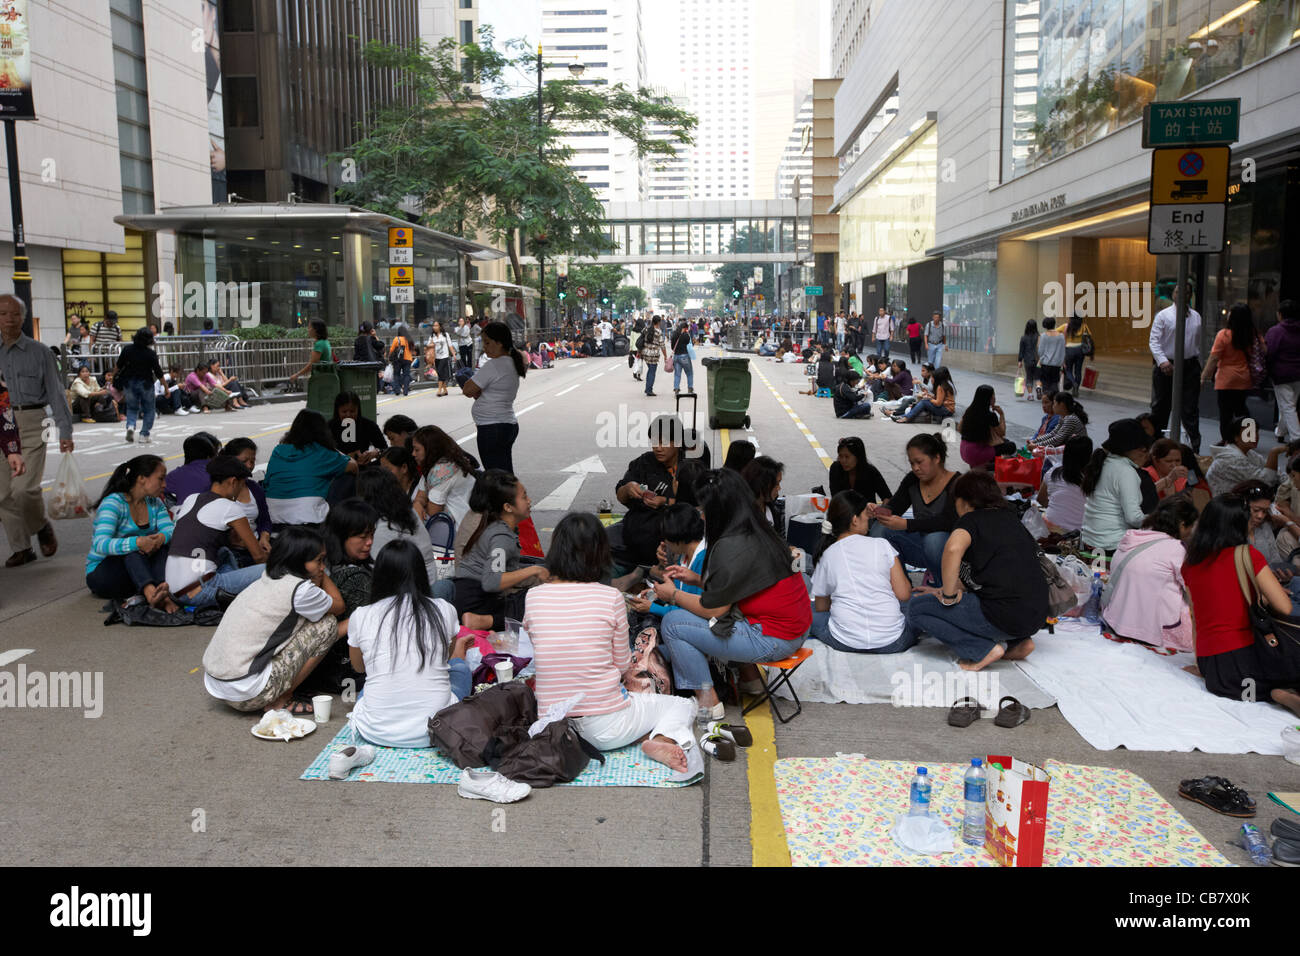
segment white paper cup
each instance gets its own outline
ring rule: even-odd
[[[312,702],[314,711],[314,718],[317,724],[330,721],[332,702],[332,697],[328,695],[317,695],[312,698]]]
[[[495,670],[498,684],[502,684],[511,681],[514,675],[512,661],[507,661],[495,663]]]

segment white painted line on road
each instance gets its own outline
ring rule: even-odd
[[[545,403],[539,401],[520,410],[516,411],[516,417],[520,416],[540,406]]]
[[[595,380],[602,376],[607,370],[594,374],[585,381],[591,382]]]
[[[563,395],[578,388],[583,383],[578,383],[556,393],[556,398]]]
[[[463,444],[475,438],[477,434],[476,430],[456,440],[458,444]]]

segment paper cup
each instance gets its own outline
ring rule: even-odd
[[[314,718],[317,724],[330,721],[332,702],[332,697],[328,695],[317,695],[312,698],[312,702],[314,711]]]
[[[510,661],[503,661],[495,664],[495,669],[498,685],[511,681],[514,675],[513,668],[513,663]]]

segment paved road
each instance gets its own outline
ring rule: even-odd
[[[248,719],[207,698],[197,669],[211,629],[104,629],[99,605],[84,589],[82,566],[91,528],[84,521],[58,523],[62,547],[56,558],[0,574],[0,649],[31,648],[27,668],[103,673],[104,716],[90,720],[71,710],[7,710],[0,736],[0,864],[481,864],[747,865],[788,863],[770,767],[776,758],[844,753],[923,761],[958,761],[1012,746],[1020,757],[1129,768],[1147,779],[1235,862],[1246,858],[1227,843],[1237,829],[1230,820],[1176,799],[1178,780],[1211,772],[1227,776],[1260,797],[1269,789],[1295,789],[1296,769],[1276,757],[1095,751],[1052,708],[1013,732],[995,729],[988,720],[961,732],[945,726],[943,710],[812,704],[791,724],[774,726],[764,712],[749,715],[760,744],[733,764],[712,763],[705,784],[684,790],[558,788],[539,792],[495,818],[492,805],[460,800],[452,787],[310,783],[296,779],[340,724],[337,718],[305,742],[266,744],[250,737]],[[589,359],[530,374],[520,391],[521,432],[515,463],[536,503],[570,483],[575,508],[594,509],[635,454],[628,429],[673,406],[670,384],[660,377],[659,398],[646,398],[621,359]],[[918,428],[878,420],[847,423],[834,420],[830,402],[796,394],[805,381],[799,369],[756,360],[752,412],[754,431],[710,434],[716,462],[728,440],[747,436],[786,464],[784,490],[797,493],[823,482],[839,436],[862,434],[873,461],[892,485],[903,476],[903,444]],[[226,438],[247,433],[263,441],[262,462],[299,405],[262,406],[242,413],[162,419],[154,451],[178,462],[183,436],[203,426]],[[473,450],[469,400],[423,392],[382,401],[379,418],[398,412],[439,424]],[[77,426],[78,458],[95,485],[133,449],[122,442],[119,426]],[[567,468],[594,456],[605,470],[576,483]],[[544,537],[562,512],[540,509],[535,517]],[[1274,808],[1261,798],[1260,822],[1267,824]]]

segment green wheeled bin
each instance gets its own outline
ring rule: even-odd
[[[707,374],[707,403],[709,429],[749,427],[750,421],[748,410],[751,388],[751,377],[748,358],[732,357],[719,358],[711,357],[701,360]]]
[[[372,361],[349,361],[338,363],[339,390],[355,392],[360,400],[360,413],[362,417],[377,421],[378,374],[384,369],[384,363]]]
[[[332,418],[334,401],[340,390],[340,377],[334,363],[317,363],[313,365],[307,384],[307,409],[318,412],[328,420]]]

